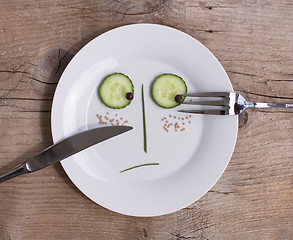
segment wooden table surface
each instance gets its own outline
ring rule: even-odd
[[[171,26],[189,34],[204,44],[214,53],[226,70],[232,82],[234,89],[253,101],[293,102],[293,2],[289,0],[249,0],[245,1],[227,0],[207,0],[197,1],[167,0],[141,1],[99,0],[95,1],[59,0],[40,1],[2,0],[0,4],[0,160],[0,175],[52,144],[50,118],[53,95],[60,76],[69,61],[89,41],[104,32],[119,26],[135,23],[153,23]],[[214,187],[202,198],[188,207],[169,215],[150,218],[140,218],[121,215],[106,209],[94,203],[82,194],[71,182],[59,164],[38,172],[13,179],[0,184],[0,240],[20,239],[155,239],[293,239],[293,111],[273,110],[250,110],[241,116],[239,131],[236,147],[228,168]]]

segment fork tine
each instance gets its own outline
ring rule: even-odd
[[[178,110],[178,112],[186,113],[197,114],[201,114],[216,115],[228,115],[229,113],[229,111],[227,110],[222,110],[218,109],[220,110]]]
[[[227,105],[227,101],[222,100],[220,101],[196,101],[184,102],[184,101],[180,104],[196,105],[203,105],[218,106],[225,106]]]
[[[205,92],[201,93],[194,93],[180,94],[180,96],[193,97],[227,97],[229,96],[229,92]]]

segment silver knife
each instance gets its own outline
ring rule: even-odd
[[[123,133],[133,129],[132,127],[128,126],[109,126],[107,127],[102,127],[89,130],[79,133],[63,140],[49,147],[40,153],[36,155],[17,167],[6,173],[0,176],[0,183],[11,178],[27,173],[30,173],[41,169],[51,165],[60,161],[91,146]]]

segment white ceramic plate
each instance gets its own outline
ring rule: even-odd
[[[237,135],[238,118],[234,116],[218,116],[196,115],[186,119],[189,115],[177,113],[178,107],[173,109],[164,109],[157,106],[151,97],[151,86],[155,77],[163,73],[171,73],[179,75],[185,80],[189,91],[233,91],[232,86],[228,77],[222,66],[209,50],[196,40],[183,32],[165,26],[149,24],[134,24],[114,29],[99,36],[82,48],[69,64],[61,77],[55,93],[52,110],[52,131],[54,143],[75,133],[88,129],[101,126],[97,114],[101,115],[108,126],[110,118],[134,127],[133,130],[92,147],[62,161],[62,166],[75,185],[87,196],[95,202],[113,211],[132,216],[158,216],[176,211],[189,205],[200,198],[213,186],[223,173],[232,155]],[[104,77],[115,72],[122,72],[131,78],[135,87],[134,99],[130,105],[123,109],[115,110],[107,107],[99,100],[98,87]],[[141,89],[144,84],[148,151],[144,153],[142,114]],[[121,173],[122,170],[145,163],[160,163],[157,165],[140,167]],[[169,127],[168,132],[162,128],[168,119],[168,124],[179,122],[179,130],[175,131],[174,125]]]

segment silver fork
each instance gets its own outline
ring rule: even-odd
[[[293,103],[260,103],[247,101],[243,96],[237,93],[233,92],[206,92],[202,93],[189,93],[180,95],[176,95],[175,101],[181,104],[195,105],[204,106],[208,106],[208,109],[196,109],[198,110],[191,109],[183,110],[185,109],[178,110],[179,112],[200,114],[221,115],[238,115],[245,111],[248,108],[289,108],[293,109]],[[192,97],[191,101],[186,101],[188,97]]]

